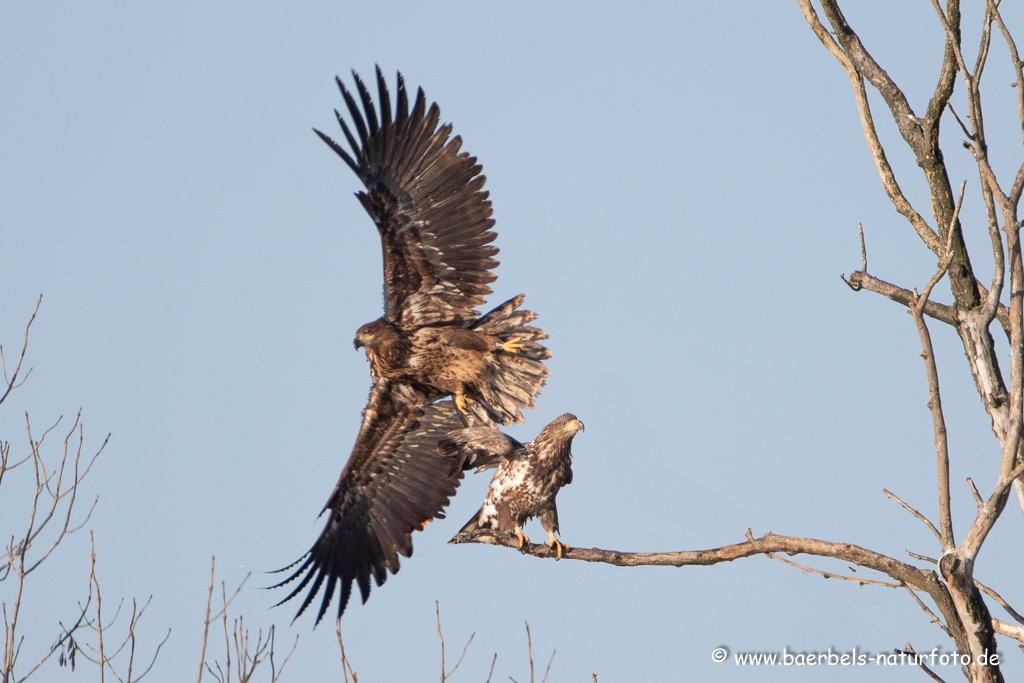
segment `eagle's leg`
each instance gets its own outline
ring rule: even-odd
[[[499,347],[502,350],[508,353],[517,353],[523,349],[525,345],[519,337],[514,337],[501,343]]]
[[[522,549],[523,545],[530,543],[529,539],[522,531],[518,524],[515,527],[515,533],[518,540],[518,548]]]
[[[468,412],[468,407],[476,402],[467,396],[461,391],[454,392],[454,401],[457,409],[462,415],[466,415]]]
[[[561,560],[563,549],[567,552],[572,549],[569,545],[559,542],[552,531],[549,531],[549,542],[547,546],[557,548],[557,558]]]

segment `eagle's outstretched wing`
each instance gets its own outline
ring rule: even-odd
[[[411,534],[442,513],[462,478],[450,478],[450,459],[436,453],[438,442],[461,423],[450,400],[421,406],[395,394],[408,388],[396,388],[385,380],[376,383],[372,389],[354,449],[323,511],[329,514],[325,528],[311,549],[296,562],[278,571],[286,571],[300,565],[285,580],[271,587],[280,587],[302,577],[292,592],[278,604],[287,602],[312,584],[296,615],[300,617],[323,587],[324,593],[316,620],[317,624],[325,616],[338,583],[341,587],[338,608],[340,618],[350,597],[353,581],[358,582],[363,602],[369,598],[371,575],[379,586],[386,582],[387,572],[397,573],[399,569],[398,553],[409,558],[412,553]]]
[[[435,102],[427,110],[425,94],[420,88],[411,113],[402,75],[397,75],[397,106],[392,118],[391,99],[379,66],[376,71],[380,106],[379,119],[367,87],[353,70],[353,75],[363,111],[340,78],[336,79],[354,126],[354,134],[338,111],[334,111],[352,153],[318,130],[313,129],[358,175],[368,191],[356,193],[362,204],[373,219],[381,235],[384,266],[385,317],[403,327],[417,327],[440,322],[470,320],[479,315],[473,307],[482,305],[496,276],[490,271],[499,264],[493,257],[499,249],[489,244],[495,239],[491,205],[476,158],[460,152],[461,139],[457,136],[449,140],[451,125],[438,126],[440,111]]]
[[[449,477],[456,477],[466,470],[476,468],[477,472],[498,467],[501,460],[525,449],[522,444],[510,436],[494,428],[483,426],[475,426],[452,431],[438,443],[437,450],[439,454],[450,458],[451,465],[449,473]]]

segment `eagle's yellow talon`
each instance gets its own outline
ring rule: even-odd
[[[517,525],[514,530],[518,540],[518,548],[522,549],[524,544],[529,544],[530,542],[529,538],[528,538]]]
[[[469,406],[473,405],[475,401],[461,393],[454,394],[454,401],[457,409],[461,414],[466,414]]]
[[[517,353],[523,349],[525,345],[518,337],[514,337],[501,344],[500,349],[508,353]]]
[[[561,559],[563,550],[563,547],[566,553],[571,550],[571,547],[566,544],[559,542],[552,532],[549,532],[549,541],[548,546],[552,548],[556,548],[557,555],[557,559]]]

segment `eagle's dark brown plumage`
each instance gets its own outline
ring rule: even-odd
[[[559,542],[555,536],[559,531],[556,497],[560,488],[572,482],[571,442],[577,432],[584,429],[583,423],[572,414],[566,413],[553,420],[534,440],[525,445],[493,428],[477,427],[455,430],[438,443],[438,452],[452,459],[450,475],[461,477],[462,470],[472,467],[486,468],[497,462],[497,470],[489,486],[483,506],[461,530],[460,534],[486,529],[517,534],[520,547],[528,540],[522,531],[523,524],[532,517],[539,517],[542,525],[549,535],[549,545],[557,548],[558,558],[568,546]]]
[[[530,408],[549,374],[543,363],[551,353],[538,342],[548,337],[541,329],[528,325],[537,317],[532,311],[520,310],[524,296],[517,296],[481,317],[476,309],[492,291],[488,284],[497,278],[490,270],[496,267],[492,211],[476,159],[462,152],[460,137],[449,139],[451,125],[438,125],[440,114],[437,104],[427,105],[421,88],[410,113],[403,77],[398,74],[397,103],[393,119],[389,91],[379,68],[376,73],[380,105],[379,118],[366,85],[353,73],[362,110],[339,78],[337,82],[356,130],[354,135],[341,115],[335,113],[352,153],[318,130],[317,134],[349,165],[367,188],[356,195],[373,220],[381,236],[384,267],[384,316],[359,328],[353,344],[365,348],[373,377],[413,385],[430,397],[451,395],[468,424],[510,424],[522,421],[521,409]]]
[[[324,617],[339,583],[338,618],[344,612],[354,580],[359,586],[363,602],[369,598],[371,576],[379,587],[386,581],[388,570],[396,574],[399,569],[399,554],[409,558],[412,553],[411,535],[432,519],[444,517],[443,512],[461,479],[461,472],[452,477],[450,460],[437,453],[438,442],[461,422],[451,400],[418,406],[410,395],[399,400],[394,394],[395,389],[387,379],[374,384],[356,443],[336,486],[321,513],[330,514],[325,527],[313,547],[296,562],[280,571],[299,567],[274,589],[302,577],[291,593],[277,604],[287,602],[313,582],[295,618],[303,613],[323,586],[324,594],[317,615],[316,624]]]
[[[365,603],[371,590],[371,576],[378,586],[399,569],[399,555],[412,556],[411,534],[442,513],[462,477],[436,449],[442,437],[462,425],[521,422],[521,408],[531,407],[548,373],[542,362],[551,355],[540,343],[547,335],[530,325],[536,314],[521,309],[522,294],[480,317],[474,307],[483,303],[496,266],[490,206],[475,159],[460,151],[460,138],[449,139],[450,125],[438,126],[439,110],[435,103],[428,108],[421,89],[410,112],[403,79],[399,73],[395,117],[383,76],[377,69],[380,119],[365,84],[355,75],[356,88],[366,116],[339,78],[338,83],[355,128],[355,135],[335,111],[352,154],[319,131],[315,131],[357,173],[367,190],[356,194],[380,232],[384,256],[384,316],[358,329],[355,344],[366,347],[373,384],[353,451],[323,511],[329,520],[312,548],[296,562],[280,571],[295,570],[276,587],[299,581],[282,604],[309,588],[295,618],[324,590],[316,618],[318,624],[339,589],[338,617],[344,612],[355,581]],[[451,394],[456,402],[440,400]]]

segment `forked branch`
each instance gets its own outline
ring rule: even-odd
[[[30,367],[20,382],[18,382],[18,376],[24,360],[28,344],[29,331],[41,305],[42,295],[40,295],[35,308],[25,329],[22,348],[17,361],[13,370],[9,376],[6,359],[3,353],[2,345],[0,345],[0,367],[2,367],[4,382],[3,392],[0,396],[0,404],[2,404],[12,390],[22,385],[27,379],[31,371]]]

